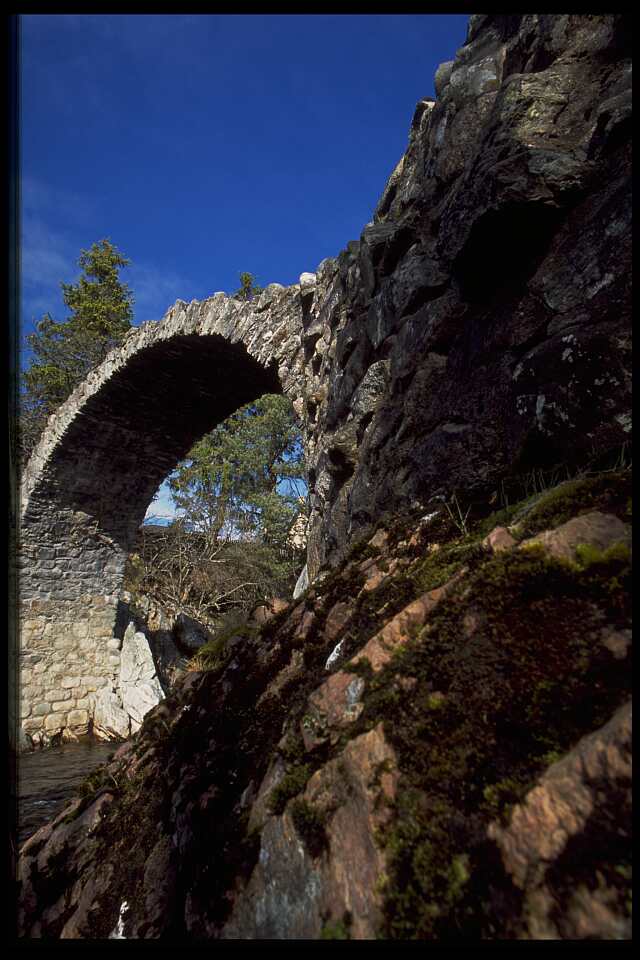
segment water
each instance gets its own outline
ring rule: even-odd
[[[118,744],[108,743],[70,743],[21,755],[18,761],[18,845],[22,845],[32,834],[55,817],[76,796],[75,789],[93,770],[107,761],[117,749]]]

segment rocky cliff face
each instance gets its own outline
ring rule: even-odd
[[[630,439],[630,140],[631,91],[630,28],[624,16],[492,16],[471,17],[467,42],[451,63],[441,65],[436,76],[437,100],[418,102],[405,152],[389,181],[372,219],[358,240],[318,271],[319,290],[305,323],[304,344],[316,353],[304,396],[309,421],[312,505],[309,560],[312,577],[325,561],[344,555],[349,540],[388,509],[395,510],[443,492],[491,490],[505,474],[590,454]],[[328,394],[326,385],[334,375],[336,387]]]
[[[466,45],[436,75],[437,100],[418,103],[406,150],[360,240],[300,281],[302,363],[292,398],[305,423],[312,501],[308,554],[312,585],[253,638],[230,638],[215,670],[188,676],[85,788],[77,801],[24,845],[20,862],[20,933],[27,937],[325,938],[414,937],[628,938],[630,934],[629,472],[623,451],[614,467],[602,458],[630,439],[630,28],[624,16],[472,16]],[[562,464],[574,479],[558,486],[549,464]],[[575,474],[591,458],[591,472]]]
[[[620,939],[630,937],[630,470],[617,470],[576,478],[491,516],[462,522],[442,506],[428,515],[399,517],[357,546],[338,571],[272,618],[255,637],[230,637],[215,670],[189,674],[172,695],[147,714],[140,730],[85,784],[80,797],[24,845],[19,864],[21,936],[75,938],[410,938],[487,937]]]

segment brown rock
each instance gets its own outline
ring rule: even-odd
[[[305,610],[295,631],[294,635],[294,639],[299,640],[305,640],[313,625],[315,618],[315,612],[312,610]]]
[[[381,527],[369,541],[370,546],[380,551],[386,546],[389,536],[388,532]]]
[[[429,615],[458,579],[466,572],[466,568],[462,568],[448,583],[425,594],[415,600],[393,617],[364,647],[350,662],[355,664],[363,659],[367,659],[376,673],[388,663],[396,648],[407,641],[415,629],[424,625]]]
[[[304,670],[303,650],[299,649],[294,649],[290,659],[286,666],[280,671],[274,680],[267,688],[258,700],[257,704],[258,710],[266,699],[279,695],[286,685]]]
[[[301,729],[308,750],[319,742],[318,729],[335,728],[341,727],[355,721],[362,711],[360,698],[365,686],[364,680],[353,673],[339,671],[329,677],[327,681],[309,697],[308,706],[311,718],[303,718]]]
[[[263,829],[259,860],[244,891],[239,895],[222,933],[222,938],[277,939],[319,938],[325,924],[340,921],[348,910],[353,918],[351,936],[355,939],[375,939],[381,919],[378,881],[385,868],[384,858],[374,839],[375,831],[387,820],[386,802],[393,800],[397,783],[396,758],[380,726],[349,743],[341,755],[313,774],[302,797],[325,821],[326,851],[313,858],[295,829],[290,803],[282,816],[270,818]]]
[[[274,597],[266,602],[266,603],[255,608],[252,613],[249,622],[256,625],[261,626],[266,623],[289,606],[288,602],[279,597]]]
[[[517,542],[505,527],[498,526],[482,541],[482,545],[496,553],[513,548]]]
[[[388,574],[386,571],[382,571],[375,563],[369,566],[366,572],[366,578],[362,588],[363,591],[368,592],[375,590],[387,578]]]
[[[631,540],[630,528],[614,515],[594,511],[571,519],[554,530],[545,531],[524,541],[520,546],[523,547],[540,544],[553,556],[571,561],[575,560],[576,547],[580,544],[586,544],[601,550],[605,550],[615,544],[621,542],[629,545]]]
[[[569,841],[576,842],[590,820],[606,811],[609,798],[615,794],[626,793],[630,810],[631,772],[631,732],[632,710],[630,702],[619,709],[604,727],[580,740],[576,747],[562,759],[552,765],[526,797],[513,811],[509,825],[505,828],[494,822],[488,827],[488,835],[498,843],[506,870],[525,895],[525,915],[528,919],[530,935],[535,938],[574,938],[586,936],[599,938],[626,938],[627,920],[610,906],[615,894],[603,884],[594,883],[591,892],[585,886],[575,891],[562,917],[560,933],[553,917],[554,891],[547,878],[548,867],[559,860]],[[616,809],[615,829],[620,836],[631,829],[620,818],[620,810]]]
[[[601,642],[613,655],[617,659],[624,659],[631,644],[632,640],[632,631],[629,629],[623,629],[617,630],[610,625],[602,629],[600,637]]]
[[[248,822],[248,830],[251,831],[262,827],[270,814],[269,805],[269,800],[272,790],[278,785],[285,775],[285,763],[277,754],[270,764],[258,790],[257,795],[252,805]]]
[[[335,641],[340,635],[350,620],[353,612],[353,602],[338,602],[330,611],[325,622],[324,631],[325,637],[330,641]]]

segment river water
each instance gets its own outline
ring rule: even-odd
[[[33,833],[56,816],[76,796],[75,789],[93,770],[108,760],[118,747],[117,743],[90,743],[71,743],[23,754],[18,758],[18,844],[22,845]]]

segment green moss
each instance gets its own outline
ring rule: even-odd
[[[200,647],[200,648],[189,663],[190,669],[195,669],[199,671],[212,671],[219,670],[226,662],[228,658],[226,647],[228,637],[217,636]]]
[[[268,806],[271,813],[278,815],[282,813],[288,801],[302,791],[305,787],[312,772],[312,768],[310,764],[300,764],[295,766],[287,773],[276,787],[271,792],[268,803]]]
[[[321,855],[326,848],[328,843],[325,828],[327,814],[311,804],[303,798],[299,797],[292,802],[290,812],[295,829],[311,856],[315,858]]]
[[[355,735],[384,719],[386,733],[399,759],[400,780],[394,817],[380,837],[389,863],[383,936],[395,938],[442,938],[454,936],[501,936],[514,922],[521,898],[485,836],[490,820],[505,819],[549,764],[560,758],[584,735],[606,722],[615,708],[629,695],[629,664],[615,658],[598,640],[604,621],[623,626],[629,622],[630,556],[620,545],[603,552],[586,550],[574,564],[551,557],[539,545],[529,549],[499,554],[472,553],[471,571],[432,612],[428,625],[381,671],[375,675],[360,664],[354,671],[366,675],[365,708],[350,735]],[[418,680],[408,696],[398,693],[397,674]]]
[[[592,567],[606,568],[612,563],[620,562],[624,565],[629,565],[631,557],[629,547],[624,543],[620,542],[612,545],[604,551],[590,544],[578,544],[576,548],[576,564],[582,570],[587,570]]]
[[[107,768],[107,763],[96,769],[75,788],[75,793],[82,798],[88,799],[92,799],[101,788],[107,786],[117,790],[118,786]],[[80,815],[81,810],[79,807],[79,811],[70,818],[74,819]],[[86,808],[83,804],[82,809]]]
[[[468,539],[467,541],[457,542],[441,548],[430,553],[412,569],[412,575],[417,591],[421,593],[430,591],[448,582],[464,565],[473,564],[485,555],[485,551],[476,539]]]
[[[287,735],[283,745],[280,747],[280,751],[285,760],[289,762],[300,762],[304,758],[306,751],[303,739],[296,727]]]
[[[320,939],[333,940],[351,940],[352,914],[348,911],[344,912],[342,919],[332,922],[325,922],[321,930]]]
[[[614,513],[626,520],[626,506],[631,490],[631,475],[629,470],[607,472],[593,476],[580,477],[551,489],[538,499],[521,524],[522,534],[534,534],[545,529],[552,529],[566,522],[581,512],[588,510],[599,509]]]

